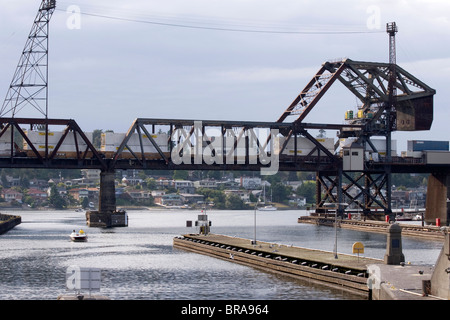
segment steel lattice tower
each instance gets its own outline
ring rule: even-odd
[[[29,104],[47,119],[48,113],[48,57],[49,23],[56,6],[56,0],[43,0],[41,4],[26,43],[12,80],[8,91],[0,112],[0,117],[4,117],[9,114],[13,117],[22,109]]]
[[[398,30],[395,22],[391,22],[386,24],[386,30],[389,35],[389,68],[388,95],[389,96],[388,105],[386,109],[387,116],[386,117],[387,122],[386,126],[387,130],[386,135],[386,147],[387,161],[390,162],[392,158],[391,149],[392,141],[391,132],[396,129],[396,82],[397,78],[396,69],[396,51],[395,36]],[[391,202],[392,176],[390,167],[386,167],[385,180],[386,178],[386,192],[387,212],[390,216],[392,215]]]

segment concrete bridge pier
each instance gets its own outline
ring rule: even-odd
[[[100,175],[100,181],[99,202],[98,211],[86,211],[86,217],[87,225],[91,227],[124,227],[128,225],[127,213],[123,210],[117,211],[116,207],[115,188],[115,170],[109,171],[103,170]]]
[[[402,238],[401,233],[402,229],[398,223],[394,223],[389,226],[388,231],[387,240],[386,253],[384,259],[385,264],[392,265],[399,265],[400,263],[405,261],[404,255],[402,251]]]
[[[435,266],[430,282],[431,289],[430,287],[431,294],[440,297],[444,299],[450,299],[450,236],[447,228],[444,232],[445,236],[444,245],[441,251]]]
[[[434,173],[429,176],[428,180],[426,202],[426,208],[425,215],[424,219],[426,224],[430,224],[435,225],[437,221],[440,221],[441,226],[448,226],[450,221],[449,216],[449,211],[448,200],[450,197],[450,180],[448,174],[444,173]]]

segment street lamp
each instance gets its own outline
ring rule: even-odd
[[[256,245],[257,241],[256,243],[256,215],[257,207],[260,201],[260,200],[259,196],[255,205],[254,212],[254,240],[252,241],[252,245]]]
[[[335,260],[336,259],[338,259],[337,249],[338,235],[337,226],[338,222],[337,217],[338,219],[338,213],[340,213],[343,205],[347,205],[346,204],[338,203],[337,204],[333,203],[326,203],[325,202],[324,207],[329,207],[331,210],[331,208],[335,210],[334,223],[334,231],[335,235],[334,240],[334,246],[333,251]]]

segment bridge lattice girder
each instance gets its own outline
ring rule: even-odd
[[[368,121],[377,121],[381,116],[389,101],[389,91],[390,63],[382,63],[354,61],[350,59],[334,62],[325,62],[316,74],[278,119],[278,122],[283,122],[290,116],[298,116],[294,121],[298,123],[302,122],[336,80],[338,80],[360,100],[364,111],[374,107],[378,113]],[[417,101],[425,99],[431,99],[436,91],[397,65],[396,66],[396,75],[394,83],[396,94],[395,96],[396,104],[405,107],[414,108]],[[431,118],[425,126],[431,126],[432,116],[432,108],[426,112],[431,113]]]
[[[56,7],[56,0],[44,0],[42,1],[28,37],[5,99],[0,111],[0,117],[3,117],[10,113],[13,118],[24,106],[30,106],[36,110],[42,115],[47,117],[48,111],[48,45],[49,23]]]
[[[400,67],[389,63],[362,62],[346,59],[341,61],[325,62],[307,85],[282,114],[277,121],[281,123],[286,121],[288,117],[297,116],[293,123],[302,123],[307,116],[316,106],[321,98],[337,80],[347,88],[361,103],[360,109],[365,115],[370,113],[370,117],[358,117],[347,122],[361,125],[361,130],[341,130],[339,137],[356,137],[358,142],[364,145],[369,145],[376,151],[370,140],[371,136],[384,136],[386,140],[387,160],[391,163],[391,131],[400,130],[410,131],[417,130],[429,130],[433,120],[433,97],[436,91]],[[339,171],[334,174],[322,173],[317,169],[316,192],[316,207],[321,208],[327,203],[339,203],[345,196],[350,203],[366,210],[375,205],[390,213],[390,178],[392,167],[388,164],[379,171],[374,180],[374,173],[369,170],[362,171],[359,178],[353,179],[350,173]],[[356,188],[360,191],[354,196],[347,191],[352,187]],[[351,182],[343,186],[342,183],[342,176]],[[383,187],[388,190],[385,197],[382,192]],[[361,184],[357,181],[363,178],[365,183]],[[342,206],[337,210],[342,212]]]

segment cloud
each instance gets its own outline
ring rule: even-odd
[[[445,39],[449,32],[450,2],[434,0],[366,0],[362,1],[234,0],[100,1],[79,0],[75,1],[57,1],[57,10],[52,18],[50,34],[50,116],[74,118],[86,131],[101,128],[125,132],[136,117],[250,120],[275,121],[317,72],[324,61],[340,57],[366,61],[388,61],[388,36],[384,31],[386,22],[396,21],[399,27],[397,38],[397,60],[400,66],[437,90],[435,102],[436,136],[446,128],[439,123],[448,118],[443,104],[450,98],[445,86],[449,81],[450,60]],[[0,15],[0,41],[5,44],[0,49],[0,68],[3,72],[0,81],[0,91],[5,93],[37,10],[39,1],[33,0],[4,1]],[[367,22],[371,13],[366,10],[371,6],[378,6],[380,14],[379,34],[273,34],[181,28],[176,26],[149,24],[138,21],[151,21],[175,24],[237,29],[321,32],[334,31],[367,31]],[[337,94],[340,84],[335,84],[319,103],[309,122],[336,123],[342,120],[346,109],[354,105],[355,97]],[[82,15],[80,30],[68,30],[66,8],[75,4],[84,12],[125,18],[121,20]]]

